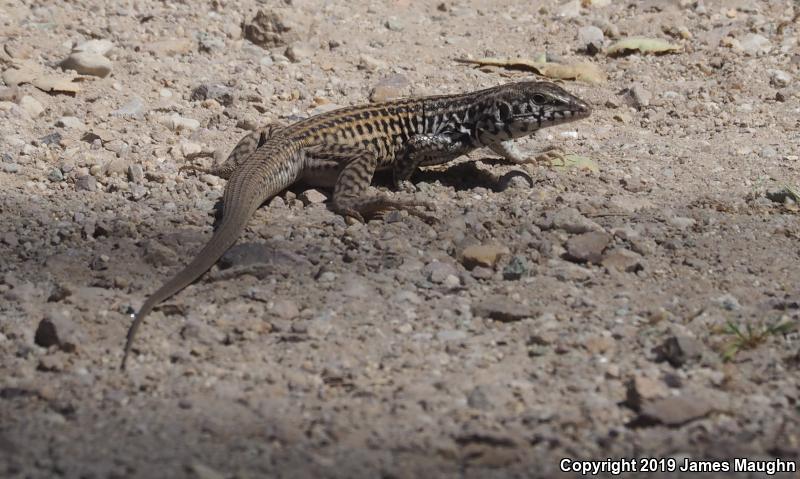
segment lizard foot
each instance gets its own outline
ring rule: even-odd
[[[208,168],[192,164],[184,164],[178,168],[178,172],[182,172],[186,171],[195,173],[196,175],[201,174],[208,174],[225,179],[229,179],[232,170],[224,164],[217,166],[213,166]]]
[[[404,202],[400,202],[387,209],[390,210],[406,211],[410,215],[418,218],[429,224],[435,223],[439,220],[434,216],[425,213],[416,208],[422,207],[429,211],[435,211],[435,206],[432,202],[418,201],[406,201]]]
[[[345,217],[349,224],[356,222],[365,222],[365,218],[382,217],[389,211],[395,210],[400,211],[406,211],[410,215],[415,216],[427,222],[434,222],[438,219],[420,211],[416,208],[422,207],[428,210],[435,210],[435,205],[430,202],[410,200],[403,201],[395,200],[381,196],[360,201],[356,204],[349,204],[349,201],[334,203],[335,211]]]
[[[395,189],[400,192],[404,192],[406,193],[413,194],[417,192],[417,186],[409,180],[400,180],[395,182]]]
[[[563,163],[566,152],[562,148],[555,146],[556,147],[551,147],[544,150],[538,154],[529,162],[532,163],[543,164],[543,165],[551,167],[559,161]]]

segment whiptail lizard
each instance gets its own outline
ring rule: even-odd
[[[287,126],[270,124],[245,136],[235,147],[225,163],[211,169],[189,168],[213,174],[228,180],[223,199],[224,216],[219,227],[205,246],[191,262],[150,296],[134,316],[127,337],[121,365],[124,370],[138,326],[156,305],[185,288],[209,269],[238,238],[257,208],[267,200],[299,181],[315,186],[333,188],[332,210],[361,222],[367,216],[395,209],[426,218],[417,208],[429,204],[413,201],[398,201],[368,190],[376,170],[392,169],[395,187],[402,187],[418,167],[442,164],[481,147],[486,147],[513,163],[536,162],[537,158],[526,159],[517,151],[511,140],[531,135],[542,128],[584,118],[591,114],[591,106],[550,82],[519,82],[469,93],[406,99],[340,109],[318,115]]]

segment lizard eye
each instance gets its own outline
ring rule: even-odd
[[[546,103],[546,99],[544,95],[537,93],[532,96],[532,98],[533,102],[537,105],[542,105]]]

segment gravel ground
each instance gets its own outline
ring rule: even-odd
[[[800,32],[797,2],[743,0],[559,1],[362,1],[42,1],[0,0],[0,358],[0,477],[204,477],[551,477],[559,473],[562,459],[657,458],[665,468],[689,460],[747,458],[800,466],[800,231],[796,193],[800,187]],[[258,211],[238,244],[203,278],[163,304],[142,328],[127,372],[117,370],[130,313],[205,244],[217,220],[224,180],[177,171],[181,165],[219,162],[248,130],[272,121],[288,123],[331,108],[387,98],[461,92],[534,77],[530,71],[466,66],[458,58],[504,57],[535,59],[543,54],[556,63],[590,62],[607,74],[605,83],[565,81],[562,86],[595,105],[591,118],[541,132],[520,146],[531,153],[553,145],[590,160],[583,167],[507,166],[486,150],[415,175],[416,199],[435,202],[438,221],[430,225],[403,213],[351,226],[328,209],[325,191],[289,190]],[[662,39],[680,47],[672,53],[608,56],[609,46],[632,35]],[[756,472],[721,477],[765,477]]]

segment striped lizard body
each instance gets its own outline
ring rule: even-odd
[[[430,218],[416,208],[432,206],[418,201],[399,201],[369,190],[375,171],[392,169],[395,188],[403,187],[418,167],[445,163],[484,146],[513,163],[537,162],[537,158],[524,158],[514,146],[511,140],[531,135],[541,128],[584,118],[590,115],[591,109],[587,103],[550,82],[519,82],[463,94],[435,96],[339,109],[312,117],[288,126],[270,124],[245,136],[234,148],[227,160],[219,166],[207,170],[191,166],[186,168],[210,173],[228,180],[223,198],[224,215],[221,223],[209,241],[192,261],[151,295],[134,316],[127,337],[121,365],[124,369],[136,333],[143,320],[155,306],[192,283],[210,268],[238,238],[259,205],[299,181],[314,186],[333,188],[332,209],[338,213],[359,221],[386,210],[399,209],[425,219]]]

